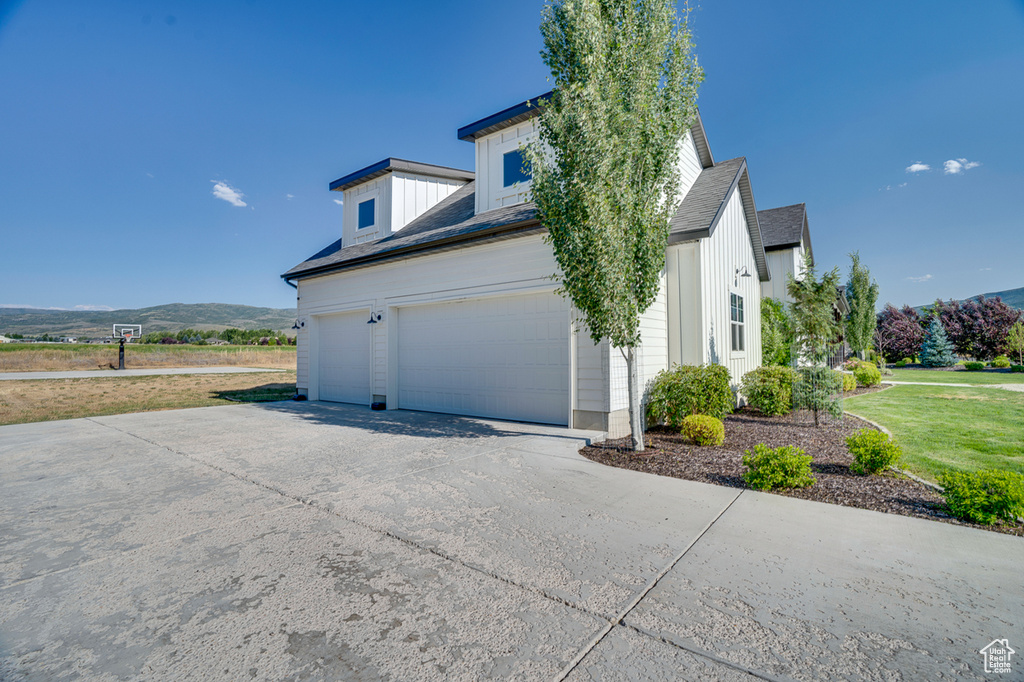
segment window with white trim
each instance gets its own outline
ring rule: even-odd
[[[522,154],[522,150],[518,148],[503,154],[503,187],[510,187],[519,183],[524,183],[532,180],[532,173],[529,169],[528,163]]]
[[[357,229],[362,229],[374,226],[376,224],[375,197],[361,202],[357,205]]]
[[[733,352],[743,352],[745,349],[744,326],[744,304],[743,297],[733,292],[730,296],[731,341],[731,348]]]

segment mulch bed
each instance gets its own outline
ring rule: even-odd
[[[814,458],[811,467],[817,482],[806,488],[772,491],[776,494],[822,502],[910,516],[1016,535],[1024,537],[1024,524],[984,526],[962,522],[945,512],[943,496],[930,487],[892,471],[879,475],[856,475],[848,469],[853,459],[845,446],[845,438],[863,428],[875,428],[859,419],[846,414],[843,419],[816,428],[812,418],[808,413],[768,418],[753,408],[744,407],[724,419],[725,443],[717,447],[696,446],[680,434],[663,427],[654,427],[646,433],[646,451],[638,455],[632,451],[629,438],[607,441],[583,448],[580,452],[584,457],[603,464],[637,471],[744,489],[742,458],[745,450],[751,450],[760,442],[772,447],[795,444]]]

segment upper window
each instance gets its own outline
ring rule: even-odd
[[[532,174],[528,168],[528,164],[522,153],[518,148],[508,152],[503,155],[503,187],[509,187],[517,183],[522,183],[531,180]]]
[[[736,294],[730,294],[731,341],[732,352],[741,352],[745,350],[744,339],[744,316],[743,297]]]
[[[376,222],[375,217],[375,199],[371,199],[358,203],[358,220],[357,225],[359,229],[373,226]]]

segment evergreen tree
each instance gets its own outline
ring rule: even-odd
[[[931,323],[920,351],[921,364],[927,367],[946,367],[954,365],[956,361],[954,354],[954,346],[949,340],[939,317],[937,315],[932,317]]]
[[[851,263],[849,278],[846,287],[846,295],[851,309],[845,321],[846,338],[852,350],[857,351],[863,359],[863,353],[871,347],[876,325],[876,307],[879,289],[877,282],[872,280],[868,268],[862,265],[858,252],[850,253]]]
[[[643,450],[642,416],[636,348],[640,343],[639,317],[655,301],[664,264],[670,220],[680,202],[678,148],[696,112],[696,92],[703,75],[692,53],[691,37],[685,21],[677,18],[675,0],[549,0],[542,13],[543,59],[551,71],[554,88],[538,120],[539,138],[526,151],[533,177],[530,192],[558,263],[561,291],[579,312],[594,342],[607,339],[625,355],[629,375],[630,421],[634,450]]]

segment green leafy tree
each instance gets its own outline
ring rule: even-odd
[[[851,261],[849,277],[846,287],[846,294],[850,307],[850,311],[845,320],[846,338],[852,350],[856,351],[863,360],[865,352],[871,348],[877,321],[876,311],[879,289],[877,282],[871,279],[869,269],[861,263],[858,251],[849,254]]]
[[[840,327],[835,314],[835,305],[840,279],[839,269],[835,268],[818,278],[812,258],[807,254],[804,261],[804,274],[798,281],[790,275],[787,284],[787,291],[792,300],[789,306],[789,313],[792,324],[795,346],[801,360],[813,366],[824,366],[831,355],[833,346],[839,335]]]
[[[819,279],[811,255],[807,254],[804,261],[803,275],[798,281],[789,275],[786,290],[792,299],[789,310],[793,331],[794,345],[797,362],[802,365],[799,371],[799,378],[793,388],[794,407],[812,410],[816,427],[820,425],[820,414],[825,413],[837,417],[841,416],[840,398],[842,385],[841,378],[837,380],[827,364],[840,331],[840,325],[836,318],[835,305],[840,279],[839,269],[835,268],[824,274]]]
[[[1008,333],[1005,342],[1006,349],[1010,352],[1016,352],[1018,355],[1019,364],[1024,365],[1024,320],[1015,323]]]
[[[644,450],[636,348],[640,342],[639,319],[656,297],[665,260],[669,222],[679,203],[678,147],[696,112],[695,100],[702,73],[692,52],[691,34],[670,0],[549,0],[542,13],[543,60],[550,69],[555,87],[538,120],[539,136],[525,151],[533,174],[531,194],[559,267],[560,292],[571,300],[596,343],[606,339],[623,353],[628,367],[631,427],[634,450]]]
[[[766,366],[780,365],[787,366],[791,364],[792,333],[790,322],[783,303],[775,298],[761,298],[761,328],[762,350],[762,364]]]
[[[920,351],[920,358],[921,364],[927,367],[946,367],[953,366],[957,362],[954,352],[954,347],[948,338],[939,316],[934,314]]]

